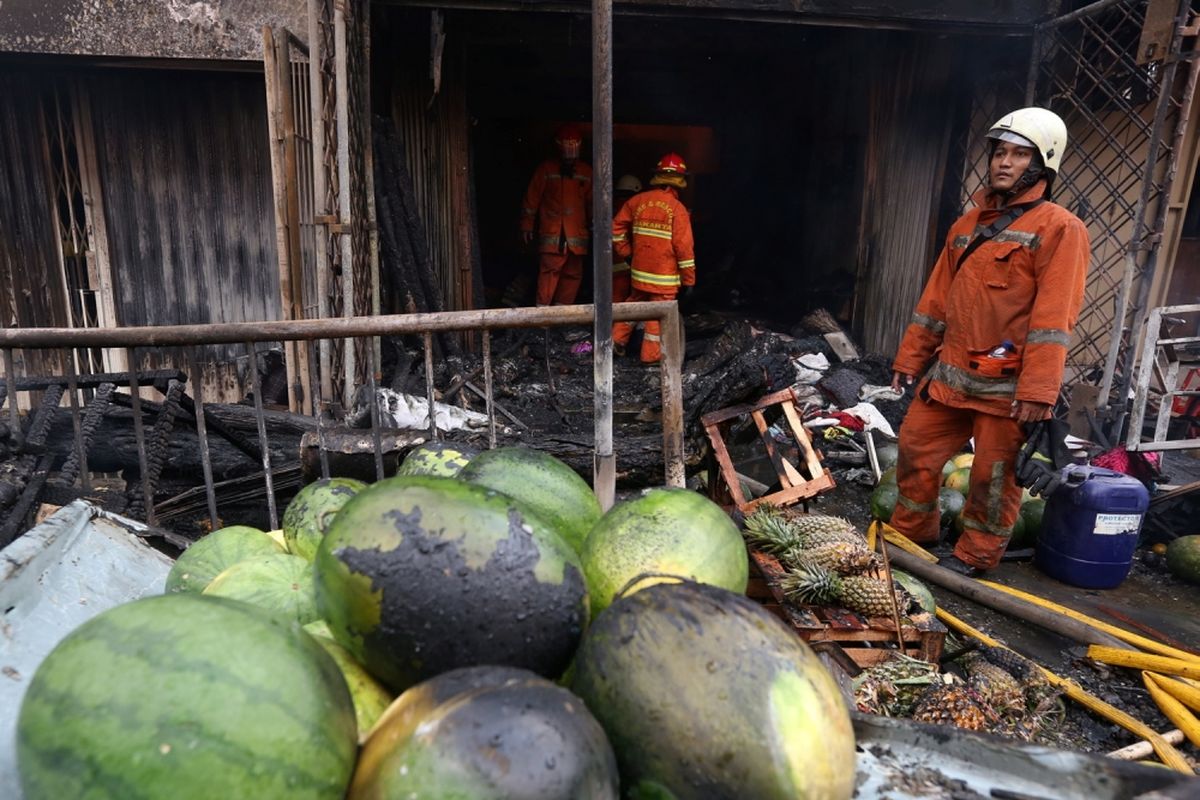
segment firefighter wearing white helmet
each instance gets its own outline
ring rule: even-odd
[[[975,450],[961,534],[950,552],[940,551],[942,566],[966,574],[995,567],[1004,552],[1019,512],[1023,488],[1017,484],[1017,453],[1035,426],[1049,418],[1059,395],[1070,339],[1083,299],[1089,253],[1085,224],[1067,209],[1049,201],[1049,189],[1060,168],[1068,137],[1063,120],[1045,108],[1023,108],[1005,115],[986,132],[990,144],[988,182],[971,198],[975,206],[952,225],[894,359],[893,388],[910,387],[916,392],[900,430],[897,470],[898,501],[890,524],[914,542],[936,546],[940,538],[938,495],[943,465],[973,437]]]
[[[632,291],[631,278],[631,262],[629,258],[618,255],[614,249],[612,273],[613,281],[612,299],[614,303],[627,301]],[[614,213],[619,211],[627,201],[635,195],[643,191],[643,183],[633,174],[624,174],[615,182],[613,204]]]
[[[1012,191],[1019,191],[1034,184],[1044,176],[1047,181],[1046,197],[1050,194],[1054,179],[1059,171],[1063,152],[1067,144],[1067,129],[1062,119],[1056,114],[1046,109],[1035,107],[1029,107],[1016,110],[1004,116],[993,125],[986,136],[994,143],[1007,142],[1014,145],[1033,149],[1037,156],[1023,175],[1019,177]]]

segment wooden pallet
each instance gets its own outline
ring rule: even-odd
[[[751,576],[747,591],[748,596],[761,602],[797,632],[802,639],[810,643],[836,641],[860,667],[868,667],[886,659],[894,652],[898,641],[893,619],[884,617],[870,617],[845,609],[833,607],[799,606],[785,599],[779,581],[786,572],[774,556],[751,549]],[[929,612],[921,612],[901,618],[901,630],[905,654],[936,664],[941,656],[947,629]]]
[[[782,507],[805,501],[834,488],[836,484],[829,471],[822,466],[820,458],[802,421],[794,393],[790,388],[765,396],[756,402],[722,409],[704,415],[701,420],[709,439],[723,485],[717,485],[717,470],[710,470],[709,496],[720,504],[727,496],[742,513],[750,513],[758,504],[766,502]],[[763,446],[778,476],[782,490],[748,501],[741,489],[741,483],[724,440],[728,428],[737,418],[749,416],[756,426]],[[800,456],[799,463],[794,464],[786,458],[770,433],[766,412],[777,409],[786,422],[797,452]]]

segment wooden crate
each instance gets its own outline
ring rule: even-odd
[[[868,667],[886,659],[895,651],[897,639],[894,620],[889,617],[870,617],[845,609],[833,607],[800,606],[784,599],[779,580],[786,572],[774,556],[750,549],[751,575],[746,596],[759,601],[791,627],[807,642],[835,641],[861,667]],[[905,654],[933,663],[940,659],[947,630],[932,613],[920,612],[901,618],[901,630]]]

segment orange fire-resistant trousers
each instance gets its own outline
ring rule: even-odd
[[[628,301],[631,290],[631,274],[629,269],[613,272],[613,281],[612,300],[614,303]]]
[[[1026,437],[1021,423],[1011,418],[948,405],[924,399],[919,392],[912,403],[900,429],[897,474],[899,497],[890,524],[911,540],[925,544],[935,543],[939,537],[940,515],[937,503],[943,466],[974,436],[975,452],[968,495],[963,512],[963,530],[953,553],[964,562],[981,569],[996,567],[1004,552],[1019,512],[1022,490],[1015,482],[1014,465],[1016,454]]]
[[[583,255],[567,252],[557,253],[540,253],[536,300],[538,306],[572,304],[575,300],[582,282],[583,270]]]
[[[641,362],[649,364],[659,362],[662,356],[660,323],[656,320],[648,320],[643,323],[644,329],[639,357]],[[633,288],[625,302],[658,301],[675,299],[676,291],[652,293]],[[613,343],[622,347],[627,345],[632,336],[636,323],[632,322],[619,322],[613,326]]]

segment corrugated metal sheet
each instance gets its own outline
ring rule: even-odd
[[[261,75],[127,72],[89,76],[84,86],[91,94],[118,313],[123,326],[268,320],[280,316],[264,86]],[[244,347],[212,348],[207,357],[224,362],[244,355]]]
[[[0,75],[0,325],[27,327],[66,326],[68,322],[61,271],[57,251],[53,193],[42,144],[40,99],[43,84],[33,75],[20,71],[2,71]],[[17,351],[15,368],[19,374],[44,374],[58,370],[58,357],[47,353]]]
[[[447,311],[472,308],[471,215],[468,190],[469,172],[468,127],[462,48],[448,46],[441,69],[441,82],[437,97],[431,97],[430,82],[423,72],[407,69],[397,82],[393,97],[393,118],[405,148],[419,211],[425,227],[433,270],[438,277]]]

